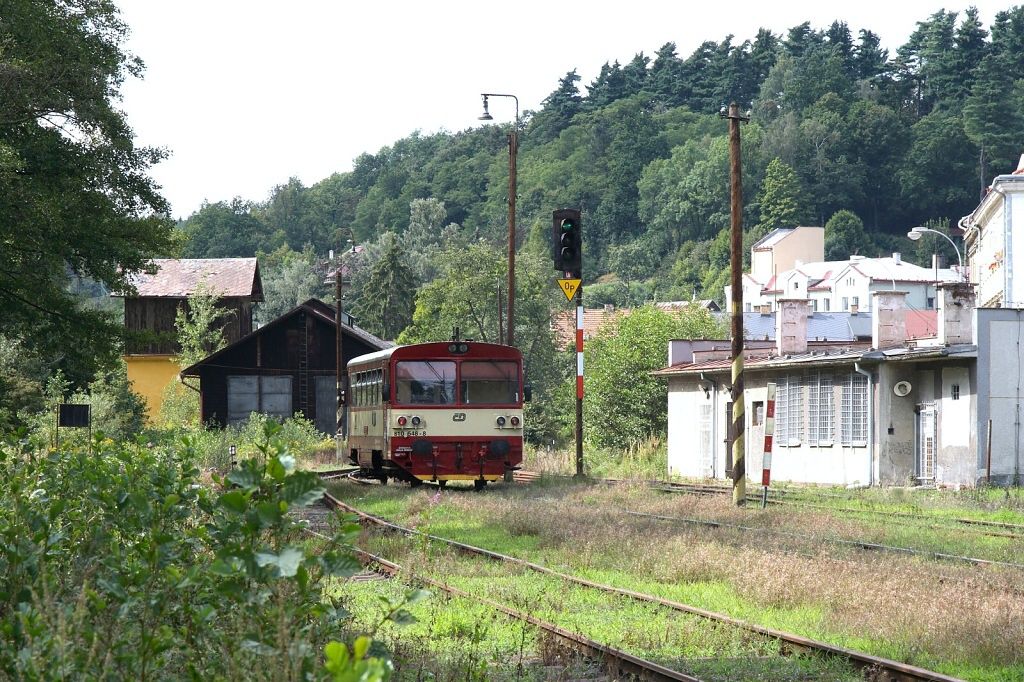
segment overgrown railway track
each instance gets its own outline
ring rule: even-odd
[[[446,545],[462,552],[514,565],[557,578],[572,584],[656,605],[702,618],[716,623],[728,625],[777,641],[783,650],[807,652],[840,658],[861,669],[872,679],[885,680],[951,682],[957,679],[946,675],[907,664],[840,647],[816,640],[758,625],[689,605],[634,591],[603,584],[568,574],[531,562],[445,538],[414,530],[362,511],[328,495],[324,499],[334,507],[354,514],[363,522],[412,537],[418,537]],[[696,679],[689,677],[657,677],[654,679]]]

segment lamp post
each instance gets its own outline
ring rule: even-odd
[[[919,240],[924,233],[934,233],[939,235],[946,239],[953,247],[957,255],[959,267],[958,272],[962,280],[965,279],[964,275],[963,262],[960,250],[950,237],[940,231],[930,228],[922,226],[918,226],[912,228],[907,234],[908,238],[913,241]]]
[[[516,252],[515,234],[516,186],[516,170],[518,143],[519,109],[518,99],[515,95],[495,93],[482,93],[483,105],[483,113],[478,120],[489,121],[494,120],[488,110],[488,97],[505,97],[512,98],[515,102],[515,120],[512,128],[508,136],[509,156],[508,226],[508,268],[507,329],[505,336],[505,343],[510,346],[514,345],[515,250]]]

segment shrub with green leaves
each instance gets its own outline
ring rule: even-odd
[[[325,491],[316,473],[296,471],[294,458],[278,437],[281,426],[267,421],[258,454],[209,487],[200,486],[195,451],[189,447],[122,445],[96,439],[91,449],[71,447],[39,454],[25,441],[7,440],[0,448],[0,485],[5,503],[0,509],[0,638],[0,675],[17,679],[65,678],[164,679],[385,680],[392,666],[380,649],[359,638],[351,648],[337,641],[345,636],[348,614],[327,595],[330,582],[350,576],[360,568],[351,548],[359,525],[342,521],[312,552],[301,519],[289,512],[317,503]],[[393,605],[384,617],[401,623],[406,618],[400,605]]]

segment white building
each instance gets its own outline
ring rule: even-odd
[[[770,275],[753,267],[751,273],[743,275],[743,299],[745,312],[763,310],[774,312],[780,299],[806,299],[811,301],[812,311],[829,312],[846,312],[869,311],[873,292],[889,290],[907,291],[906,306],[912,310],[936,309],[936,283],[960,281],[961,275],[955,269],[939,268],[933,260],[933,268],[925,268],[904,261],[898,252],[888,257],[872,258],[855,255],[844,261],[796,261],[792,268]],[[770,241],[767,246],[755,246],[752,252],[752,259],[758,255],[758,251],[774,248]],[[725,286],[727,309],[731,310],[731,287]],[[762,262],[768,261],[762,255]]]
[[[873,291],[871,343],[808,343],[807,320],[811,313],[807,300],[781,299],[777,314],[775,345],[747,343],[745,354],[745,445],[747,477],[759,480],[764,443],[763,420],[767,383],[777,384],[775,446],[772,459],[772,480],[841,485],[973,485],[989,477],[993,483],[1005,484],[1020,481],[1024,444],[1024,428],[1015,413],[1022,396],[1018,369],[1024,361],[1024,346],[1009,354],[999,348],[1024,329],[1021,311],[974,309],[972,286],[962,282],[939,287],[937,334],[931,341],[907,341],[905,291]],[[722,478],[731,476],[731,433],[730,363],[728,345],[707,341],[671,342],[668,366],[656,373],[668,379],[668,468],[671,476]]]
[[[964,236],[971,281],[978,283],[977,298],[983,307],[1024,308],[1024,275],[1016,276],[1017,272],[1024,272],[1024,235],[1021,240],[1016,239],[1016,232],[1024,233],[1024,155],[1017,169],[1013,174],[996,176],[985,197],[971,215],[961,220],[960,226],[967,231]]]

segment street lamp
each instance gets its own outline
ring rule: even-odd
[[[922,226],[915,226],[907,234],[908,238],[913,241],[919,240],[924,233],[934,233],[939,235],[946,239],[953,247],[957,255],[959,267],[958,272],[961,279],[964,279],[963,263],[960,250],[952,239],[942,232],[937,230]]]
[[[516,170],[518,143],[517,135],[519,123],[519,104],[518,99],[515,95],[494,93],[482,93],[483,105],[483,112],[478,120],[489,121],[493,120],[488,109],[488,97],[507,97],[515,100],[515,122],[508,136],[509,154],[508,226],[508,275],[507,324],[506,343],[510,346],[514,345],[515,250],[515,221],[516,199]]]

